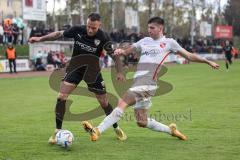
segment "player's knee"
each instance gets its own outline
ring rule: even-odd
[[[147,121],[137,121],[138,128],[139,127],[145,128],[147,125]]]
[[[66,100],[68,98],[68,94],[60,93],[58,95],[58,99],[62,100]]]

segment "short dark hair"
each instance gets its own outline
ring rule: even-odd
[[[100,21],[101,20],[101,16],[97,13],[92,13],[88,15],[88,19],[90,19],[92,21]]]
[[[148,24],[152,23],[156,23],[160,25],[164,25],[164,21],[161,17],[155,16],[157,17],[153,17],[148,20]]]

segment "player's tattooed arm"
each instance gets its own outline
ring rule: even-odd
[[[217,69],[219,68],[219,65],[216,63],[205,58],[201,57],[196,54],[186,51],[188,50],[182,49],[181,51],[177,52],[178,54],[187,59],[190,61],[200,63],[205,63],[211,66],[212,68]]]
[[[120,57],[121,56],[112,56],[113,61],[114,59],[115,65],[115,66],[117,73],[123,73],[123,66],[122,68],[123,64],[120,58]]]
[[[187,51],[188,50],[183,49],[180,51],[176,53],[190,61],[194,62],[203,63],[207,63],[208,60],[199,56],[198,55]]]
[[[132,49],[132,53],[138,57],[142,56],[141,55],[141,49],[139,48],[133,47]]]
[[[53,32],[47,35],[40,37],[32,37],[27,41],[31,43],[46,41],[51,41],[56,40],[63,36],[63,32],[65,31],[55,31],[57,32]]]
[[[59,38],[63,37],[63,32],[65,31],[55,31],[57,32],[53,32],[47,35],[41,37],[40,40],[41,41],[51,41],[59,39]]]

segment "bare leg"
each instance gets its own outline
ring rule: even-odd
[[[57,101],[55,109],[56,121],[56,129],[60,129],[62,128],[62,124],[65,112],[65,107],[66,101],[69,95],[76,87],[76,86],[77,85],[73,84],[63,81],[60,86],[60,90],[59,92]]]

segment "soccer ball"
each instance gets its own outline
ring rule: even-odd
[[[66,148],[72,145],[74,138],[73,134],[69,131],[67,130],[61,130],[59,131],[58,131],[55,138],[57,145],[59,145]]]

